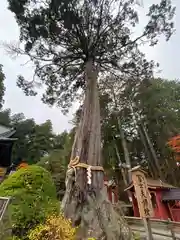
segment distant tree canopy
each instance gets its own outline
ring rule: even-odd
[[[10,127],[17,129],[13,137],[18,138],[14,145],[13,150],[13,154],[12,158],[16,161],[16,158],[20,157],[24,159],[30,163],[35,163],[39,161],[44,156],[49,154],[52,150],[57,149],[62,149],[66,140],[65,137],[65,132],[61,134],[57,134],[53,133],[52,124],[50,120],[48,120],[44,123],[40,124],[35,123],[34,119],[26,119],[23,113],[16,114],[12,115],[10,109],[0,111],[0,124],[5,126]]]
[[[152,79],[147,87],[144,82],[138,89],[133,100],[137,105],[135,111],[140,114],[151,138],[159,158],[162,165],[165,163],[165,159],[169,159],[169,168],[166,166],[167,177],[169,177],[170,167],[174,166],[174,159],[170,160],[169,153],[166,143],[170,137],[180,133],[180,113],[179,109],[180,97],[180,84],[178,81],[174,81],[159,79]],[[58,174],[56,170],[62,168],[59,172],[61,175],[61,183],[56,184],[64,184],[65,170],[69,160],[74,136],[74,128],[71,133],[64,132],[57,135],[52,132],[52,126],[50,121],[37,125],[33,119],[26,119],[22,113],[20,114],[11,115],[11,111],[8,109],[0,112],[0,124],[17,128],[15,136],[18,140],[14,147],[13,158],[14,159],[20,155],[26,159],[31,163],[40,161],[39,164],[52,172],[53,178],[56,178]],[[143,162],[146,157],[145,151],[142,142],[138,134],[133,135],[134,129],[138,126],[134,126],[132,120],[132,113],[130,110],[128,98],[129,98],[129,93],[126,88],[124,91],[117,92],[118,97],[117,102],[121,104],[118,112],[112,108],[113,101],[110,95],[106,94],[101,95],[100,99],[101,107],[101,115],[103,154],[104,166],[108,172],[112,177],[115,173],[117,177],[119,173],[119,164],[115,149],[115,144],[117,147],[122,160],[124,163],[124,157],[117,122],[117,116],[123,119],[122,126],[125,131],[126,138],[128,139],[128,148],[130,152],[132,164],[135,165]],[[76,121],[73,122],[77,125],[79,120],[80,108],[77,112]],[[59,164],[57,169],[55,169],[54,165]],[[48,165],[44,164],[48,160],[50,160]],[[45,156],[47,153],[49,156]]]
[[[173,172],[177,172],[176,163],[172,153],[167,145],[168,139],[180,133],[180,82],[157,78],[147,81],[143,81],[140,85],[135,88],[132,88],[132,82],[130,89],[128,85],[124,89],[120,88],[116,90],[115,94],[117,106],[114,105],[113,95],[108,91],[101,96],[102,120],[102,132],[103,152],[103,156],[106,168],[111,170],[111,175],[116,174],[117,170],[119,175],[119,161],[117,156],[116,147],[120,156],[121,161],[125,162],[121,139],[118,126],[118,117],[121,121],[121,126],[124,130],[128,145],[132,166],[135,165],[140,164],[148,168],[147,161],[148,161],[147,154],[143,145],[143,140],[138,133],[140,119],[146,128],[149,136],[152,142],[166,180],[174,183],[173,179],[178,180],[179,175]]]
[[[48,156],[46,156],[42,157],[40,161],[36,164],[43,167],[49,171],[50,172],[53,179],[56,187],[57,197],[62,200],[63,197],[65,192],[65,183],[66,171],[69,161],[71,153],[71,150],[74,139],[74,135],[73,131],[70,131],[70,133],[64,132],[56,137],[55,140],[57,140],[56,144],[55,149],[50,152]]]

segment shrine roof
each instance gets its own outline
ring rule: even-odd
[[[180,188],[176,188],[174,189],[170,189],[170,190],[163,193],[162,200],[165,201],[176,200],[180,200]]]
[[[147,182],[148,188],[152,189],[155,188],[153,189],[160,188],[164,188],[166,189],[177,188],[167,183],[162,182],[159,178],[159,180],[155,180],[151,178],[147,178]],[[132,183],[123,191],[126,191],[132,189],[134,186],[134,184]]]
[[[10,138],[12,136],[13,136],[16,131],[15,129],[6,127],[2,125],[0,125],[0,140],[5,140],[3,139]]]

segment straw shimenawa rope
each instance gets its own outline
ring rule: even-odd
[[[74,159],[70,160],[70,162],[68,166],[68,169],[84,168],[87,169],[89,168],[93,171],[100,171],[104,172],[104,168],[101,166],[92,166],[85,163],[80,163],[80,160],[78,156],[77,155]]]

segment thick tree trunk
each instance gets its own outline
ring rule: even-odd
[[[121,121],[119,116],[117,116],[118,129],[120,134],[121,141],[123,149],[124,155],[125,160],[127,169],[130,170],[131,168],[131,162],[128,149],[127,144],[127,143],[124,132],[121,125]],[[112,90],[113,98],[116,110],[118,110],[118,105],[115,93],[113,87]],[[132,172],[128,171],[128,183],[130,184],[132,180],[131,177],[131,173]]]
[[[121,164],[121,169],[120,167],[121,171],[121,172],[124,184],[127,188],[128,184],[128,183],[124,168],[122,167],[122,163],[118,149],[117,145],[116,144],[115,142],[115,147],[116,155],[118,159],[119,164]]]
[[[164,180],[163,173],[162,175],[161,169],[158,158],[157,157],[156,153],[154,149],[154,147],[149,136],[147,131],[142,122],[139,124],[141,124],[142,130],[147,141],[149,148],[151,152],[152,157],[156,166],[158,173],[157,171],[159,178],[160,176],[161,180]]]
[[[150,154],[148,146],[144,135],[141,129],[141,127],[142,126],[138,125],[138,130],[140,138],[144,146],[145,152],[146,155],[148,160],[147,162],[148,166],[151,176],[152,177],[155,179],[157,178],[157,173],[156,175],[157,170],[155,166],[153,161],[151,161],[151,154]]]
[[[133,105],[133,104],[130,99],[130,108],[133,115],[133,116],[135,127],[138,126],[138,130],[140,138],[141,139],[144,146],[146,155],[147,155],[148,161],[148,166],[151,173],[152,177],[157,178],[160,176],[162,177],[161,170],[159,165],[159,161],[158,160],[152,144],[148,134],[141,120],[141,118],[138,113],[138,121],[134,112]],[[153,162],[152,160],[153,158]],[[162,180],[164,179],[160,179]]]
[[[103,173],[99,171],[92,171],[92,181],[89,186],[87,182],[87,170],[82,168],[72,169],[74,168],[67,170],[66,183],[66,190],[64,198],[62,202],[62,207],[67,218],[70,218],[75,226],[79,225],[78,235],[78,239],[86,239],[89,237],[95,237],[96,239],[119,240],[127,240],[132,239],[131,231],[122,217],[116,214],[111,204],[107,199],[107,195],[104,190]],[[71,159],[73,159],[78,155],[81,163],[85,163],[91,166],[102,166],[101,157],[101,144],[100,121],[100,111],[98,91],[97,80],[98,76],[98,72],[95,68],[92,61],[88,61],[85,67],[85,78],[87,86],[85,95],[85,99],[80,123],[75,138],[72,150]]]

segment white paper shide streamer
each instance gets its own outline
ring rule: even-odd
[[[92,181],[91,179],[92,175],[91,171],[91,167],[90,165],[87,169],[87,181],[88,185],[91,185]]]

